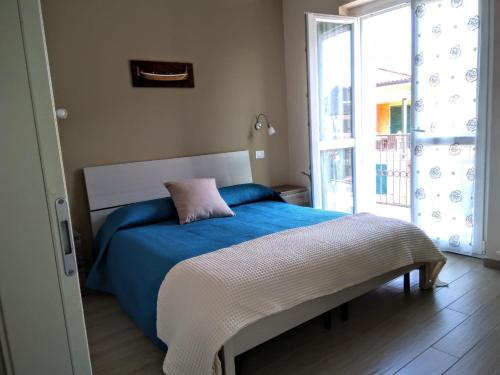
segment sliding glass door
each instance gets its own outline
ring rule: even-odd
[[[427,0],[416,2],[413,7],[414,30],[413,105],[413,191],[412,210],[413,222],[419,226],[443,249],[469,254],[482,254],[482,231],[485,118],[481,116],[479,103],[485,101],[479,89],[480,53],[479,0],[451,0],[443,1]]]
[[[354,212],[354,162],[355,144],[353,92],[354,68],[354,38],[357,23],[355,18],[308,14],[307,18],[308,32],[309,101],[312,186],[313,207],[349,213]]]
[[[483,255],[483,230],[486,141],[489,33],[487,24],[488,0],[413,0],[409,9],[403,0],[399,6],[371,12],[359,18],[312,14],[307,15],[307,45],[310,142],[313,204],[316,208],[345,212],[367,211],[383,216],[390,216],[405,220],[409,219],[425,231],[441,249],[472,255]],[[398,48],[409,55],[411,45],[411,61],[387,48],[371,42],[378,36],[380,42],[396,49],[402,38],[408,38],[407,45]],[[392,37],[393,28],[399,31],[398,38]],[[412,30],[403,29],[411,20]],[[401,61],[398,66],[394,60],[398,55]]]

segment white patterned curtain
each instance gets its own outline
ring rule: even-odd
[[[442,248],[454,251],[469,253],[479,252],[480,244],[474,243],[475,172],[478,119],[479,33],[479,0],[425,0],[416,2],[414,9],[414,20],[415,64],[413,80],[415,97],[413,102],[414,118],[414,207],[414,221]]]

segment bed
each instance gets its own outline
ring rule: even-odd
[[[165,350],[167,345],[158,338],[157,315],[163,310],[159,309],[161,290],[172,268],[188,262],[225,249],[269,237],[300,230],[338,220],[345,221],[346,214],[319,210],[287,204],[269,188],[252,183],[248,151],[88,168],[84,169],[93,231],[96,235],[97,256],[87,283],[88,287],[114,294],[124,309],[150,339]],[[392,279],[415,269],[420,269],[421,287],[429,287],[430,273],[438,271],[442,264],[432,270],[426,262],[414,262],[393,269],[334,293],[303,301],[295,306],[253,320],[226,338],[220,354],[221,368],[214,371],[231,375],[235,374],[234,357],[306,321],[367,292]],[[177,224],[175,207],[162,184],[166,181],[195,177],[216,177],[221,195],[236,213],[234,217],[209,219],[185,225]],[[175,304],[171,298],[168,304]]]

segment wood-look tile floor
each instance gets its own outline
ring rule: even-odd
[[[500,374],[500,271],[484,268],[480,260],[447,253],[448,263],[440,276],[441,280],[449,283],[449,287],[439,288],[429,291],[420,291],[417,286],[418,274],[412,274],[412,290],[410,295],[404,295],[402,278],[393,281],[351,302],[349,321],[341,321],[337,313],[332,329],[324,329],[321,319],[314,319],[238,357],[241,375],[364,374],[380,373],[389,374]],[[93,294],[83,298],[93,370],[95,375],[162,374],[161,367],[164,354],[143,335],[130,318],[125,315],[114,297],[103,294]]]

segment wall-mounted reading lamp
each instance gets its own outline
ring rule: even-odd
[[[269,136],[270,136],[276,133],[276,131],[269,121],[266,115],[262,113],[260,113],[256,118],[256,122],[254,126],[255,130],[259,131],[258,130],[262,129],[263,125],[261,121],[261,117],[265,119],[267,124],[267,131]]]

